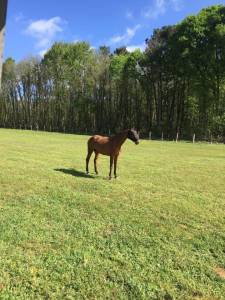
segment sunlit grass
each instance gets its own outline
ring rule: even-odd
[[[215,273],[216,268],[225,269],[225,145],[220,145],[143,141],[137,146],[127,141],[123,148],[118,164],[119,179],[108,181],[109,158],[101,156],[99,160],[99,175],[95,176],[93,170],[93,157],[90,163],[91,177],[84,176],[87,136],[82,136],[10,130],[0,131],[0,214],[0,293],[1,299],[172,299],[225,299],[225,280]]]

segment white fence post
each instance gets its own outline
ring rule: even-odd
[[[193,135],[193,143],[195,143],[195,132]]]

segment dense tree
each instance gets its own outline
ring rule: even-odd
[[[194,132],[199,139],[209,139],[213,137],[219,140],[225,140],[225,6],[217,5],[202,10],[198,15],[188,17],[178,24],[173,26],[167,26],[154,30],[153,35],[146,40],[146,49],[144,53],[137,50],[131,53],[124,47],[118,48],[112,54],[107,46],[102,46],[96,50],[92,49],[87,42],[71,43],[55,43],[42,59],[29,58],[16,64],[12,57],[6,60],[3,67],[3,86],[0,98],[0,125],[4,127],[35,129],[53,131],[91,133],[99,132],[108,134],[129,127],[135,127],[145,135],[151,134],[156,138],[162,135],[169,139],[175,139],[178,134],[182,138],[190,139]]]

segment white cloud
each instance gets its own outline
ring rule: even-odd
[[[15,22],[18,22],[16,23],[23,21],[24,21],[25,17],[23,13],[21,12],[16,15],[15,16]]]
[[[144,51],[146,47],[145,43],[138,45],[130,45],[126,47],[127,51],[129,52],[133,52],[138,49],[142,52],[144,52]]]
[[[132,19],[134,18],[133,13],[131,11],[127,11],[126,14],[126,18],[131,20]]]
[[[161,15],[163,15],[166,11],[166,1],[164,0],[155,0],[154,3],[154,5],[148,9],[143,13],[144,17],[152,19],[156,19]]]
[[[134,27],[132,28],[127,28],[125,33],[122,35],[113,36],[109,41],[109,44],[112,45],[118,44],[121,43],[125,43],[125,44],[129,43],[136,34],[136,33],[141,27],[141,25],[139,24]]]
[[[144,12],[142,14],[145,18],[154,19],[156,19],[161,16],[165,14],[169,6],[175,11],[180,11],[182,7],[183,3],[183,0],[154,0],[154,2],[152,6],[150,7]]]
[[[182,10],[183,4],[183,0],[171,0],[171,3],[174,10],[177,11],[177,12]]]
[[[62,27],[65,22],[59,17],[54,17],[50,19],[41,19],[30,23],[25,32],[28,35],[36,39],[37,40],[36,47],[39,48],[44,48],[49,47],[55,38],[57,34],[63,31],[63,27]]]
[[[38,53],[40,57],[44,57],[44,56],[47,52],[49,49],[47,48],[45,49],[44,49],[40,51],[38,52],[40,53]]]

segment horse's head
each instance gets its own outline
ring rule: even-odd
[[[139,135],[136,130],[132,129],[129,129],[127,134],[127,138],[134,142],[136,145],[139,144]]]

